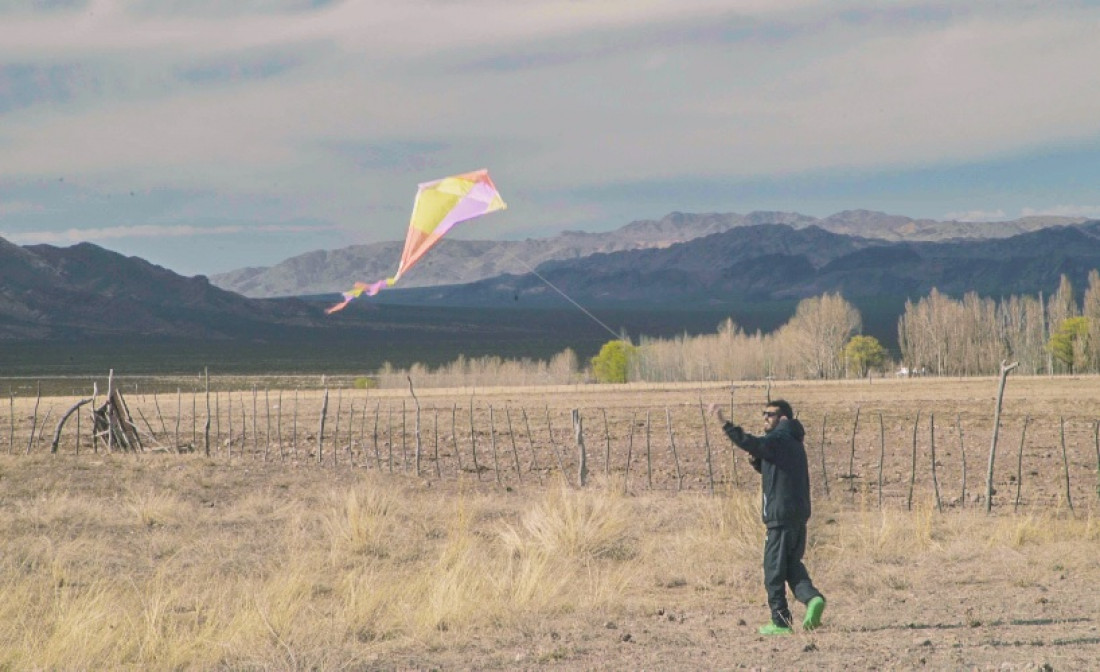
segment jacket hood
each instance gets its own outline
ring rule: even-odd
[[[787,433],[800,442],[803,441],[805,434],[805,429],[798,419],[782,418],[777,425],[775,431]]]

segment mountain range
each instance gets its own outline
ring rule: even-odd
[[[904,299],[924,297],[933,287],[953,296],[971,291],[990,296],[1054,291],[1062,273],[1083,290],[1090,270],[1100,268],[1100,221],[1021,220],[997,224],[934,223],[853,210],[828,219],[832,228],[874,229],[876,237],[834,232],[804,216],[787,213],[755,213],[750,216],[673,214],[661,220],[634,223],[608,234],[567,233],[544,241],[525,241],[510,249],[532,254],[516,273],[502,273],[504,261],[489,259],[510,244],[456,241],[433,250],[417,268],[451,277],[498,272],[473,282],[392,289],[354,303],[337,316],[325,316],[322,310],[335,296],[255,300],[219,287],[203,276],[187,278],[136,257],[127,257],[85,242],[65,249],[47,245],[17,246],[0,238],[0,338],[8,341],[128,335],[223,341],[286,340],[289,334],[302,343],[329,336],[328,347],[367,348],[380,357],[398,341],[438,357],[437,342],[447,342],[462,352],[489,351],[488,339],[506,335],[518,344],[544,339],[548,350],[570,341],[565,331],[551,344],[556,318],[526,315],[477,317],[465,308],[574,310],[579,305],[636,311],[696,311],[711,326],[719,314],[738,316],[771,302],[791,308],[799,299],[837,290],[855,302],[883,299],[893,312],[880,320],[881,332],[889,337]],[[690,323],[686,317],[665,319],[662,329]],[[943,238],[949,234],[983,232],[987,237]],[[446,267],[465,253],[464,270]],[[368,269],[349,277],[373,278]],[[938,240],[896,239],[903,236],[934,238]]]
[[[716,213],[704,214],[672,213],[659,220],[638,220],[613,231],[601,233],[568,231],[549,238],[518,241],[488,241],[443,239],[421,262],[402,277],[400,286],[407,288],[470,283],[500,275],[527,273],[544,262],[580,259],[594,254],[668,248],[673,245],[735,229],[766,224],[785,224],[797,229],[813,227],[832,233],[893,242],[1004,238],[1053,226],[1083,223],[1084,219],[1059,217],[1029,217],[1003,222],[966,222],[917,219],[866,210],[851,210],[820,218],[790,212]],[[394,274],[403,243],[394,241],[347,247],[330,251],[320,250],[293,257],[271,267],[252,267],[210,276],[212,284],[254,298],[310,295],[343,291],[356,281],[373,281]]]

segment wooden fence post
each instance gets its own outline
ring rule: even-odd
[[[522,410],[522,414],[525,425],[529,446],[531,453],[531,461],[530,470],[536,474],[540,485],[543,483],[543,476],[537,458],[536,448],[530,426],[528,416],[524,407]]]
[[[1029,420],[1029,415],[1025,415],[1025,418],[1021,434],[1018,452],[1017,477],[1017,484],[1014,505],[1014,513],[1018,508],[1021,496],[1022,482],[1022,456],[1025,443],[1026,431]]]
[[[1072,514],[1075,514],[1071,493],[1067,448],[1066,448],[1064,424],[1064,417],[1060,416],[1060,439],[1062,451],[1064,470],[1065,488],[1067,503]]]
[[[881,511],[883,504],[883,474],[885,446],[884,424],[882,414],[880,411],[878,417],[880,428],[880,451],[878,469],[878,479],[877,483],[878,497],[878,504]]]
[[[31,453],[33,442],[37,427],[38,414],[38,410],[41,398],[41,384],[38,380],[36,399],[33,414],[32,426],[26,452],[27,456]]]
[[[494,413],[493,407],[490,403],[489,407],[489,422],[490,430],[489,434],[495,474],[498,485],[502,484],[499,466],[498,453],[495,438]]]
[[[265,438],[264,459],[265,463],[269,458],[271,443],[271,426],[270,399],[269,388],[265,387]]]
[[[253,459],[256,459],[259,455],[259,447],[258,440],[259,436],[258,429],[258,392],[257,388],[254,384],[252,388],[253,414],[252,419],[253,441]]]
[[[522,484],[522,478],[520,462],[514,434],[512,422],[510,416],[510,412],[509,407],[505,406],[508,431],[512,447],[518,484]]]
[[[209,378],[208,367],[204,367],[205,394],[206,410],[206,416],[204,428],[204,444],[205,456],[210,457],[210,440],[211,418],[210,393],[209,386]]]
[[[575,442],[578,452],[579,461],[578,478],[580,487],[585,487],[587,483],[588,470],[586,460],[586,450],[584,440],[582,419],[580,415],[579,409],[572,409],[572,420]]]
[[[714,482],[711,446],[709,440],[709,433],[705,407],[700,397],[700,409],[703,428],[704,432],[705,454],[709,485],[709,494],[714,495]]]
[[[439,443],[438,420],[438,409],[433,405],[433,450],[437,480],[441,478],[441,470],[439,454]]]
[[[935,502],[937,511],[942,512],[942,507],[936,466],[935,443],[935,434],[934,413],[930,413],[930,445],[931,467],[931,472],[934,489]]]
[[[317,440],[317,460],[318,464],[323,464],[323,443],[325,423],[326,423],[329,398],[329,391],[327,386],[325,386],[319,422],[319,428]]]
[[[985,507],[986,513],[990,513],[993,493],[993,476],[997,441],[999,432],[1000,420],[1004,391],[1008,374],[1018,366],[1018,361],[1008,365],[1007,360],[1002,360],[1000,368],[1000,379],[997,399],[995,409],[991,443],[988,464],[986,484],[986,498]]]
[[[827,414],[823,414],[821,437],[821,442],[820,446],[821,458],[822,479],[824,486],[827,499],[830,495],[826,465],[826,457],[825,452],[826,440]]]
[[[907,502],[907,510],[911,510],[915,483],[916,466],[917,458],[917,440],[920,412],[918,408],[914,424],[912,442],[911,472],[908,495]]]
[[[611,443],[609,430],[609,426],[607,418],[606,409],[601,408],[601,411],[603,418],[605,433],[605,478],[610,477],[610,465]]]
[[[1097,464],[1097,495],[1100,499],[1100,419],[1094,423],[1094,446],[1096,454]]]
[[[552,428],[551,416],[548,405],[545,408],[548,431],[548,440],[555,457],[558,464],[562,479],[568,482],[568,477],[565,468],[564,461],[555,441]]]
[[[342,409],[342,388],[338,387],[337,394],[337,407],[335,417],[335,421],[332,438],[333,467],[336,468],[338,464],[339,443],[340,431],[339,433]]]
[[[63,427],[68,418],[76,411],[79,425],[79,415],[78,410],[83,406],[92,402],[92,398],[86,398],[79,401],[75,404],[60,418],[56,427],[51,445],[51,454],[57,454],[58,448]],[[77,455],[79,451],[79,441],[77,447]]]
[[[481,472],[477,457],[477,451],[476,438],[474,424],[474,410],[473,399],[471,396],[470,403],[470,411],[469,415],[470,425],[470,439],[472,451],[472,458],[475,472],[479,481],[481,480]]]
[[[683,476],[674,439],[674,434],[671,419],[670,409],[666,405],[666,421],[669,440],[670,449],[674,459],[675,468],[677,479],[677,491],[682,490],[683,484]]]
[[[847,476],[850,480],[850,491],[854,493],[856,489],[854,481],[856,477],[854,470],[854,458],[856,446],[856,438],[861,409],[857,404],[851,436],[851,442],[849,468]]]
[[[461,477],[462,469],[459,446],[457,438],[456,420],[457,410],[457,403],[453,403],[452,410],[452,441],[456,464],[456,477]]]
[[[629,489],[629,482],[632,457],[633,440],[636,418],[636,412],[632,412],[628,442],[628,446],[624,478],[624,495]]]
[[[415,403],[416,410],[414,430],[415,434],[415,464],[416,476],[419,477],[421,473],[421,457],[422,453],[421,430],[421,408],[413,386],[411,376],[407,376],[410,392]]]
[[[392,408],[391,404],[387,404],[387,435],[388,463],[388,471],[391,475],[394,471],[393,448],[393,429]]]
[[[961,421],[961,413],[957,413],[957,425],[961,459],[961,489],[960,506],[965,507],[966,503],[967,469],[967,464],[965,446]]]
[[[646,440],[646,454],[647,476],[647,487],[652,490],[652,471],[651,448],[651,434],[650,411],[646,410],[646,430],[645,434]]]
[[[180,452],[180,428],[182,416],[182,393],[181,388],[177,387],[177,412],[174,433],[174,449],[176,453]],[[112,385],[109,381],[108,390],[108,406],[110,407]],[[108,436],[108,448],[111,449],[111,434],[109,431]],[[108,414],[109,422],[111,412],[109,407]]]

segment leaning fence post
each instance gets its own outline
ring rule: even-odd
[[[965,446],[961,421],[961,413],[957,413],[957,424],[960,450],[961,460],[961,489],[960,506],[965,507],[966,501],[967,469],[967,464]]]
[[[936,466],[935,445],[935,434],[934,413],[930,413],[930,443],[931,465],[931,472],[934,489],[935,500],[937,511],[942,512],[942,507]]]
[[[1000,379],[997,400],[995,408],[994,421],[988,464],[986,486],[986,500],[985,504],[986,514],[991,511],[993,488],[993,476],[996,448],[999,431],[1000,420],[1004,391],[1008,374],[1019,365],[1017,361],[1009,365],[1006,360],[1002,360],[1000,368]]]
[[[821,456],[822,482],[823,481],[826,497],[830,496],[826,466],[826,460],[825,449],[826,439],[827,413],[823,415],[821,434],[820,452]]]
[[[79,401],[75,404],[60,418],[56,427],[51,445],[51,454],[57,454],[58,448],[63,427],[68,418],[76,411],[79,425],[79,415],[78,410],[84,405],[92,402],[92,398],[86,398]],[[79,451],[79,437],[78,435],[77,454]]]
[[[413,386],[412,377],[407,375],[407,379],[409,384],[410,393],[414,401],[416,409],[414,432],[415,432],[415,473],[418,478],[421,472],[421,450],[422,446],[421,441],[421,408]]]
[[[647,487],[652,490],[652,470],[651,447],[651,434],[650,411],[646,410],[646,430],[645,434],[646,442],[646,454],[647,476]]]
[[[1062,451],[1064,470],[1064,475],[1067,503],[1072,514],[1075,513],[1071,496],[1070,477],[1066,444],[1065,440],[1064,417],[1060,416],[1060,439]]]
[[[460,451],[457,438],[456,420],[457,410],[457,403],[453,403],[452,408],[452,432],[451,430],[453,448],[456,462],[456,478],[461,476],[462,471],[462,467],[460,455]]]
[[[495,438],[495,432],[493,407],[490,403],[489,408],[489,434],[495,474],[498,485],[502,484],[499,466],[498,453]]]
[[[1025,415],[1025,417],[1019,445],[1018,454],[1017,484],[1014,505],[1014,513],[1018,508],[1021,496],[1022,480],[1022,456],[1025,443],[1026,431],[1029,420],[1029,415]]]
[[[505,406],[508,431],[512,447],[518,483],[522,484],[522,479],[520,462],[512,424],[510,416],[510,412],[509,407]]]
[[[605,409],[601,407],[601,412],[603,417],[605,433],[605,477],[610,477],[610,465],[611,443],[609,430],[609,426]]]
[[[340,435],[340,425],[342,409],[342,388],[338,386],[337,405],[334,428],[332,438],[333,467],[336,468],[338,464],[339,443]],[[265,460],[266,462],[266,453]]]
[[[470,425],[470,440],[472,451],[472,457],[475,472],[479,481],[481,480],[481,472],[477,457],[477,451],[476,438],[474,424],[474,410],[473,399],[471,396],[470,403],[470,411],[469,415]]]
[[[911,474],[910,478],[907,502],[907,510],[911,510],[914,490],[917,458],[917,438],[920,414],[920,409],[918,409],[914,423],[912,442]]]
[[[14,404],[14,393],[11,387],[9,387],[9,402],[10,418],[9,441],[9,448],[8,453],[12,454],[14,450],[15,417]]]
[[[578,451],[579,460],[578,477],[580,487],[585,487],[587,483],[588,470],[586,460],[586,451],[584,442],[582,418],[578,409],[572,409],[572,421],[574,432],[575,441]]]
[[[204,367],[205,392],[206,412],[206,417],[204,427],[204,440],[205,456],[210,457],[210,440],[211,418],[210,393],[209,382],[209,376],[208,367]]]
[[[438,409],[433,405],[433,450],[436,475],[437,479],[441,478],[441,471],[439,453],[438,413]]]
[[[559,465],[559,470],[563,479],[568,480],[563,459],[554,439],[551,418],[548,405],[546,408],[546,416],[548,431],[548,440],[555,457]]]
[[[700,403],[699,405],[701,414],[704,433],[705,453],[706,462],[708,474],[709,488],[710,495],[714,495],[714,482],[711,447],[709,440],[708,421],[707,423],[706,410],[700,397]]]
[[[1094,425],[1094,444],[1097,461],[1097,495],[1100,499],[1100,421],[1097,421]]]
[[[317,460],[318,464],[323,464],[323,441],[325,424],[327,416],[328,403],[329,399],[329,391],[327,386],[325,386],[320,416],[319,425],[317,451]]]
[[[850,453],[849,468],[847,476],[850,480],[850,491],[854,493],[856,489],[854,481],[856,477],[854,470],[854,458],[856,446],[856,438],[861,409],[857,404],[852,431],[850,444]]]
[[[878,417],[880,428],[880,451],[878,469],[878,479],[877,483],[878,497],[878,503],[880,510],[883,505],[883,471],[885,448],[885,437],[883,417],[880,411]]]
[[[628,446],[624,478],[624,493],[628,491],[633,447],[633,440],[636,418],[636,412],[632,412],[628,441]]]
[[[528,416],[526,412],[525,408],[521,408],[526,430],[530,451],[531,449],[531,461],[530,470],[536,474],[540,485],[543,483],[543,476],[537,458],[536,448],[531,430]]]
[[[670,409],[666,406],[666,421],[670,448],[674,461],[677,479],[677,491],[682,490],[683,484],[683,476],[674,439],[674,434],[671,421]]]
[[[37,426],[37,416],[41,395],[41,384],[39,380],[37,387],[37,392],[35,405],[33,415],[32,426],[28,443],[26,454],[30,454]]]

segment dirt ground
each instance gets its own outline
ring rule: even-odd
[[[245,488],[297,471],[349,483],[358,471],[374,471],[444,508],[460,494],[480,493],[516,503],[551,486],[562,472],[574,487],[579,479],[580,450],[571,417],[575,408],[583,422],[582,440],[592,487],[622,487],[640,511],[671,510],[687,500],[758,490],[758,479],[700,406],[720,402],[751,432],[759,429],[761,408],[768,396],[790,400],[806,429],[814,499],[807,564],[828,601],[823,628],[786,637],[762,637],[755,631],[768,617],[763,591],[733,588],[760,575],[759,565],[741,561],[697,576],[692,570],[651,582],[643,595],[602,610],[535,614],[495,628],[476,627],[461,638],[416,642],[376,651],[366,645],[352,663],[330,665],[355,669],[771,670],[852,669],[1100,670],[1100,521],[1100,456],[1096,424],[1100,417],[1100,377],[1008,377],[993,467],[993,510],[987,515],[985,494],[998,379],[924,379],[746,384],[590,386],[480,390],[342,391],[340,421],[327,419],[324,444],[317,441],[320,393],[303,394],[297,402],[292,444],[289,395],[276,422],[249,390],[234,393],[237,434],[229,436],[226,397],[220,397],[211,455],[226,469],[248,464],[237,480]],[[19,398],[9,442],[6,409],[0,408],[0,445],[13,453],[2,465],[8,491],[0,508],[14,509],[11,480],[39,478],[20,471],[20,454],[47,452],[56,419],[76,398],[44,398],[37,413],[53,412],[43,440],[30,436],[33,399]],[[127,403],[141,410],[160,447],[136,458],[168,465],[176,442],[175,401],[153,400],[132,394]],[[86,436],[78,449],[73,425],[65,425],[57,465],[79,483],[82,460],[95,460]],[[178,434],[202,453],[201,421],[187,415]],[[415,454],[418,435],[422,460],[418,477]]]

